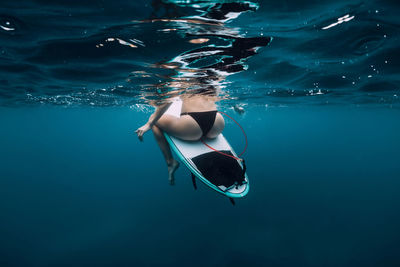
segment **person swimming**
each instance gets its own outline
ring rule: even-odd
[[[183,140],[190,141],[195,141],[205,137],[208,138],[215,138],[222,132],[225,126],[224,118],[218,113],[216,103],[216,97],[204,94],[181,95],[182,105],[181,116],[178,118],[168,114],[164,114],[168,109],[172,102],[162,104],[156,107],[156,111],[150,116],[146,124],[139,128],[135,131],[140,141],[143,141],[143,135],[151,129],[158,144],[161,150],[168,167],[168,173],[170,184],[174,185],[174,174],[180,163],[173,158],[170,147],[162,131],[164,131],[171,135]]]

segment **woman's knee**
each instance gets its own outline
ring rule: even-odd
[[[160,132],[160,128],[156,125],[153,125],[151,128],[152,131],[155,132]]]
[[[158,126],[154,125],[151,127],[151,129],[155,138],[160,138],[162,136],[162,132],[160,128]]]

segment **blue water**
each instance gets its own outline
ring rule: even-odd
[[[400,260],[400,179],[399,38],[400,34],[399,5],[396,1],[300,1],[260,2],[218,1],[78,1],[3,1],[0,6],[0,266],[349,266],[400,266]],[[245,156],[250,184],[250,193],[233,207],[227,199],[200,183],[194,192],[188,170],[181,166],[176,173],[176,186],[169,186],[165,163],[151,133],[146,134],[141,144],[133,132],[146,121],[156,103],[177,95],[204,88],[216,90],[221,98],[218,107],[238,120],[248,134],[249,146]],[[234,122],[228,121],[224,133],[237,152],[244,147],[244,139]]]

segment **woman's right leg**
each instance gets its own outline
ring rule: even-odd
[[[198,125],[193,119],[188,116],[182,116],[179,118],[173,116],[167,115],[163,115],[152,128],[153,133],[163,155],[168,167],[169,180],[171,184],[174,184],[174,174],[176,170],[179,166],[179,162],[174,159],[172,155],[170,147],[162,131],[164,131],[173,136],[186,140],[195,140],[201,137],[201,131]]]
[[[153,133],[156,140],[163,154],[163,155],[168,167],[168,172],[170,184],[173,185],[175,180],[174,175],[175,172],[179,166],[179,162],[174,159],[172,155],[170,147],[165,137],[162,132],[158,126],[154,125],[152,128]]]

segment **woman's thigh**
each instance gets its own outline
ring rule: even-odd
[[[156,125],[164,131],[171,135],[184,140],[198,140],[202,136],[202,132],[199,126],[195,120],[191,117],[187,115],[184,115],[179,118],[169,115],[165,114],[157,121]]]

